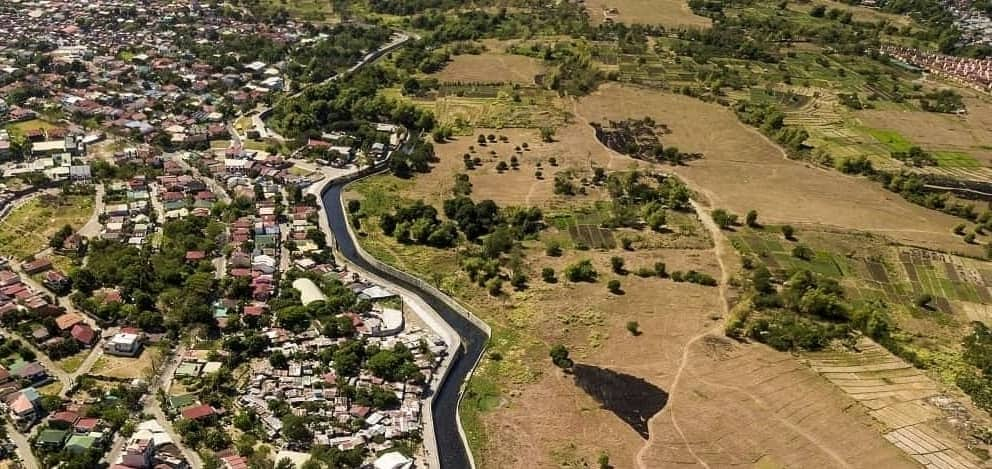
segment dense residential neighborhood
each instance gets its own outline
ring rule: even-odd
[[[20,230],[16,253],[0,258],[0,399],[8,421],[0,453],[28,469],[59,466],[125,469],[211,467],[239,468],[287,460],[300,467],[310,459],[392,468],[428,464],[422,444],[425,404],[440,381],[451,344],[424,322],[424,308],[411,306],[392,286],[366,278],[335,261],[316,195],[325,182],[385,163],[394,151],[414,137],[404,126],[385,122],[285,139],[261,119],[274,96],[333,80],[409,40],[407,36],[377,26],[347,24],[331,27],[293,21],[260,22],[236,7],[196,1],[4,2],[0,9],[0,220]],[[53,227],[36,218],[50,206]]]

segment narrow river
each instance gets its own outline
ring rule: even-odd
[[[458,431],[457,410],[461,386],[472,369],[483,351],[487,337],[485,332],[449,306],[442,299],[403,279],[398,278],[371,265],[357,254],[355,244],[346,227],[347,222],[341,203],[343,184],[329,185],[322,195],[323,204],[326,210],[328,222],[340,253],[350,262],[417,295],[440,315],[461,338],[463,347],[457,351],[450,371],[434,401],[433,410],[433,418],[440,462],[443,469],[465,469],[470,467],[468,452]]]

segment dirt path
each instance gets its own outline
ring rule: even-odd
[[[683,347],[679,365],[669,390],[670,399],[667,407],[650,418],[648,423],[649,429],[655,420],[661,418],[667,408],[673,427],[679,435],[689,452],[702,467],[709,468],[709,464],[697,455],[692,445],[686,437],[678,422],[674,397],[677,392],[680,381],[689,363],[689,355],[691,347],[701,339],[712,334],[719,334],[722,329],[722,321],[713,327],[690,338]],[[702,206],[696,201],[692,199],[691,203],[705,228],[709,231],[714,242],[713,252],[721,271],[721,279],[718,287],[722,312],[724,317],[729,313],[727,286],[730,280],[729,261],[728,256],[733,254],[726,249],[728,242],[723,233]],[[636,458],[637,465],[642,469],[648,469],[644,462],[644,455],[654,442],[655,433],[650,433],[647,441],[638,452]]]

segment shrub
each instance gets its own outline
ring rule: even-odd
[[[557,344],[551,348],[550,353],[549,353],[553,363],[560,368],[565,369],[569,369],[575,364],[569,357],[569,351],[563,344]]]
[[[549,283],[554,283],[557,281],[554,269],[550,267],[546,267],[542,269],[542,278],[544,282]]]
[[[625,262],[623,258],[618,256],[612,256],[610,262],[611,260],[611,267],[614,273],[622,275],[626,273],[625,266],[624,268]]]
[[[797,244],[792,250],[792,256],[796,258],[808,261],[812,260],[815,256],[814,251],[810,248],[802,244]]]
[[[515,289],[519,291],[526,289],[527,277],[523,272],[515,272],[512,277],[510,283]]]
[[[626,323],[626,328],[629,333],[634,336],[637,336],[641,334],[641,332],[639,329],[639,323],[636,321],[630,321]]]
[[[562,250],[560,242],[555,240],[547,241],[545,248],[545,252],[547,256],[556,257],[561,256]]]
[[[933,296],[927,293],[923,293],[916,297],[914,302],[917,307],[929,309],[933,300]]]
[[[795,230],[794,229],[791,225],[782,225],[781,230],[784,236],[787,240],[791,240],[794,239]]]
[[[977,236],[973,233],[969,233],[965,235],[963,239],[964,241],[965,242],[969,244],[973,244],[975,240],[975,236]]]
[[[487,290],[490,295],[495,296],[499,296],[502,290],[502,280],[498,278],[490,278],[485,284]]]
[[[608,282],[607,287],[610,292],[614,294],[618,294],[622,292],[621,288],[621,284],[619,280],[615,279],[612,279]]]
[[[566,267],[565,271],[565,275],[568,280],[574,282],[595,282],[598,276],[598,273],[593,266],[590,260],[586,259]]]
[[[758,215],[757,211],[752,209],[752,210],[748,211],[745,218],[746,225],[753,228],[760,226],[757,221]]]
[[[714,209],[711,214],[714,221],[721,229],[726,229],[732,226],[737,224],[737,215],[732,214],[727,211],[723,209]]]
[[[966,225],[962,223],[957,225],[956,225],[953,230],[954,234],[961,235],[963,235],[965,231],[966,227]]]
[[[659,277],[664,278],[668,276],[666,264],[663,262],[656,262],[654,265],[654,273]]]

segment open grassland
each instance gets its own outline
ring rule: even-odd
[[[536,75],[544,73],[545,68],[539,60],[525,56],[505,54],[485,53],[476,55],[457,55],[439,73],[428,75],[444,82],[469,83],[512,83],[524,85],[534,85]]]
[[[568,117],[561,100],[554,92],[536,88],[524,88],[515,90],[509,85],[468,84],[442,86],[442,93],[434,99],[409,98],[402,96],[397,89],[382,90],[385,96],[398,99],[408,99],[414,104],[431,110],[441,124],[450,127],[458,135],[470,135],[474,128],[534,128],[563,125]]]
[[[93,209],[93,198],[89,196],[55,196],[43,195],[32,199],[19,206],[0,222],[0,254],[22,258],[33,255],[46,248],[52,235],[67,224],[78,230],[91,217]]]
[[[788,4],[788,9],[806,14],[815,6],[822,5],[828,9],[838,9],[843,11],[852,13],[852,19],[856,21],[869,22],[876,22],[883,21],[899,27],[913,25],[912,19],[905,15],[900,15],[882,12],[881,10],[855,5],[851,5],[836,1],[822,0],[818,0],[813,2],[796,2]]]
[[[549,227],[538,240],[523,243],[529,288],[493,298],[458,271],[457,253],[401,244],[379,233],[373,216],[402,202],[423,197],[432,202],[447,196],[434,185],[450,180],[462,159],[446,153],[448,144],[438,146],[442,159],[432,173],[407,181],[380,175],[353,185],[348,196],[362,199],[362,210],[371,213],[362,223],[361,243],[374,255],[417,274],[459,298],[494,328],[492,344],[466,391],[460,412],[479,467],[583,467],[593,464],[600,453],[606,452],[615,467],[666,467],[699,459],[710,465],[746,465],[760,459],[769,467],[794,467],[808,462],[817,467],[857,466],[863,463],[889,467],[911,467],[911,462],[877,432],[862,407],[851,407],[852,401],[788,355],[777,353],[763,346],[740,345],[708,332],[718,333],[722,307],[719,292],[711,287],[676,283],[667,279],[610,273],[610,256],[622,256],[631,271],[665,261],[669,271],[695,269],[719,278],[720,271],[708,238],[701,233],[696,250],[635,245],[635,250],[576,250],[566,241],[564,256],[551,258],[544,253],[543,240],[570,238],[566,229],[574,223],[595,224],[601,193],[592,190],[565,205],[553,196],[531,199],[547,213]],[[568,346],[574,361],[641,378],[666,392],[676,386],[665,409],[650,420],[648,441],[576,386],[572,378],[553,367],[546,353],[557,342]],[[590,259],[601,275],[598,283],[542,282],[538,274],[544,266],[558,271],[580,259]],[[502,205],[519,200],[514,193],[487,189],[486,179],[507,176],[470,172],[474,199],[493,198]],[[559,146],[573,147],[587,132],[573,128],[560,131],[554,144],[531,144],[535,154]],[[595,152],[594,164],[621,169],[637,164],[628,158]],[[581,152],[568,152],[561,166],[589,164]],[[605,280],[620,278],[625,294],[615,295],[606,292]],[[624,325],[637,320],[641,334],[633,337]],[[691,216],[671,223],[697,224]],[[524,135],[510,134],[508,139],[515,145]],[[739,425],[740,421],[761,422],[757,425]]]
[[[906,202],[898,195],[887,191],[870,181],[810,167],[803,163],[787,159],[781,150],[753,129],[746,127],[727,109],[683,96],[638,88],[609,85],[579,102],[576,114],[589,121],[649,116],[673,130],[664,140],[684,151],[701,152],[704,158],[675,169],[676,173],[690,181],[695,188],[701,190],[714,207],[723,207],[740,214],[755,208],[764,220],[770,222],[823,224],[844,228],[882,233],[907,242],[956,250],[969,249],[951,234],[951,228],[958,223],[957,219]]]
[[[101,356],[94,365],[90,374],[111,378],[122,379],[133,379],[137,378],[146,379],[150,376],[153,370],[154,362],[161,361],[162,351],[157,347],[148,346],[144,349],[139,357],[122,357],[106,355]]]
[[[683,0],[662,0],[658,1],[646,0],[587,0],[585,4],[592,24],[602,24],[608,17],[617,22],[631,24],[655,24],[670,27],[708,27],[712,24],[710,19],[693,13],[689,7],[687,2]],[[613,15],[608,15],[604,13],[606,9],[616,9],[617,13]]]
[[[262,0],[261,3],[266,9],[266,11],[272,11],[276,9],[285,9],[290,15],[303,20],[312,21],[325,22],[330,21],[336,18],[333,11],[332,2],[328,0]]]
[[[19,122],[11,123],[6,126],[6,130],[13,136],[23,136],[27,131],[39,129],[46,130],[58,127],[57,125],[41,119],[32,119]]]

